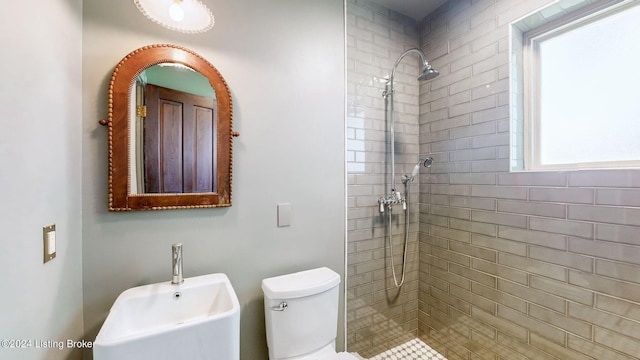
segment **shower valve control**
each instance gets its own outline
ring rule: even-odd
[[[406,210],[406,198],[401,196],[400,192],[391,192],[393,193],[383,196],[378,199],[380,213],[384,213],[386,208],[392,211],[392,204],[401,204],[404,210]]]

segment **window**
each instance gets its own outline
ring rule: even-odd
[[[598,168],[640,167],[640,45],[640,8],[637,1],[626,1],[611,5],[613,1],[583,1],[580,9],[567,12],[568,3],[577,8],[575,1],[570,2],[565,0],[524,19],[512,24],[512,170],[540,170]]]

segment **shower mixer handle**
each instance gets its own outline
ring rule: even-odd
[[[384,213],[386,207],[391,212],[393,204],[400,204],[403,206],[403,210],[406,210],[406,198],[401,196],[400,192],[391,192],[393,193],[383,196],[378,199],[380,213]]]

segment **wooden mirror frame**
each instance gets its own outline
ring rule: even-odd
[[[232,137],[240,135],[232,130],[232,104],[230,91],[225,80],[213,65],[195,52],[179,46],[167,44],[157,44],[143,47],[132,52],[122,59],[115,68],[111,80],[108,95],[108,121],[100,123],[108,126],[109,180],[109,211],[116,211],[222,207],[231,206],[232,162]],[[217,177],[217,192],[173,194],[133,194],[129,193],[130,183],[129,133],[131,115],[129,106],[131,85],[136,77],[147,68],[160,63],[178,63],[194,69],[206,77],[216,94],[217,110],[217,144],[215,176]]]

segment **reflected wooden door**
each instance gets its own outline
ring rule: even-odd
[[[215,99],[203,97],[153,85],[146,84],[146,94],[147,116],[144,121],[144,153],[145,175],[145,193],[191,193],[216,192],[216,177],[213,170],[216,166],[216,138]]]

